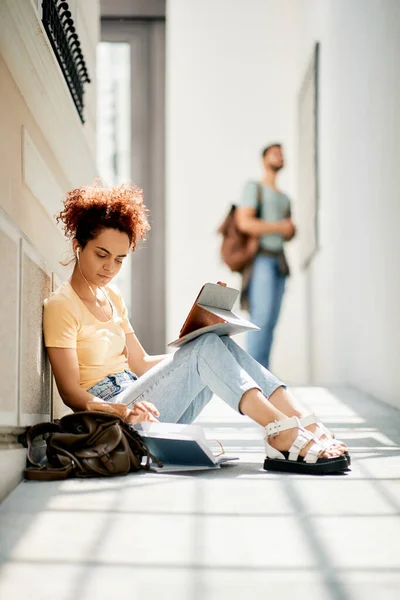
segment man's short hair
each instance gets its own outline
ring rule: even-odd
[[[282,144],[280,143],[272,143],[263,149],[262,154],[262,158],[265,158],[266,155],[271,148],[277,147],[281,148],[282,146]]]

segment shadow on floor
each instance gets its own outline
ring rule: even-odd
[[[175,474],[140,473],[118,478],[44,483],[24,482],[0,506],[0,597],[8,600],[6,593],[13,589],[13,598],[18,598],[18,590],[26,591],[24,576],[34,576],[32,600],[46,600],[49,569],[58,576],[51,592],[61,600],[99,600],[110,597],[118,578],[118,598],[136,598],[142,589],[148,598],[158,598],[163,591],[177,600],[241,599],[251,576],[252,583],[251,600],[265,597],[266,593],[279,592],[279,598],[292,597],[325,600],[365,600],[370,599],[367,582],[373,575],[379,581],[379,600],[392,599],[390,589],[400,593],[400,587],[390,582],[400,568],[399,533],[391,520],[400,516],[400,502],[395,486],[399,480],[400,412],[354,390],[341,388],[300,388],[299,395],[352,450],[353,472],[340,476],[318,477],[269,474],[262,470],[263,452],[262,429],[218,403],[209,406],[199,420],[211,438],[222,440],[227,453],[240,455],[240,463],[227,465],[216,471]],[[352,582],[355,577],[363,582],[362,589]]]

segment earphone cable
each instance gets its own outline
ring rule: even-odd
[[[92,287],[84,275],[81,268],[80,261],[79,253],[77,250],[76,258],[77,256],[78,267],[80,271],[82,278],[84,279],[92,293],[97,303],[97,297]],[[100,290],[108,302],[111,310],[111,320],[112,318],[114,313],[113,306],[110,300],[104,290],[100,287],[99,288]],[[106,314],[101,306],[99,306],[100,309],[103,314],[107,320],[108,321],[110,320],[109,316]]]

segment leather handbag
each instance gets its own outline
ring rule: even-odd
[[[140,436],[133,427],[114,414],[97,411],[83,411],[64,416],[59,421],[40,423],[29,428],[26,439],[28,447],[27,457],[29,466],[24,470],[25,479],[48,481],[66,479],[70,477],[90,477],[123,475],[142,468],[149,469],[151,458],[159,466],[163,465],[150,452]],[[45,436],[45,444],[38,445],[34,442],[38,436]],[[142,463],[144,456],[146,460],[144,466]]]

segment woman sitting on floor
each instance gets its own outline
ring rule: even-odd
[[[124,300],[116,289],[109,285],[120,269],[124,259],[149,229],[141,192],[130,184],[112,188],[93,186],[81,187],[68,193],[57,221],[62,223],[66,237],[72,240],[74,267],[70,280],[65,282],[44,302],[44,337],[58,389],[65,404],[75,411],[94,409],[102,401],[104,409],[118,410],[122,417],[130,423],[158,419],[164,422],[192,423],[215,393],[239,413],[246,415],[265,428],[266,452],[265,469],[306,473],[328,474],[347,470],[349,461],[346,447],[333,439],[331,433],[312,415],[306,414],[284,384],[227,336],[220,337],[211,333],[200,336],[169,355],[149,356],[140,343],[129,320]]]

